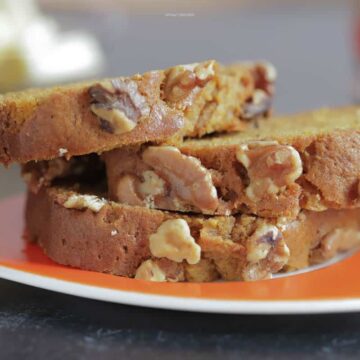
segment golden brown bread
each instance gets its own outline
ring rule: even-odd
[[[268,278],[274,273],[302,268],[330,258],[339,252],[360,245],[360,210],[327,210],[320,213],[308,211],[303,211],[296,220],[276,219],[263,219],[248,215],[207,217],[152,210],[141,207],[122,205],[104,200],[98,197],[83,195],[66,187],[44,188],[38,193],[29,192],[26,209],[27,236],[30,240],[38,242],[48,256],[59,263],[84,269],[155,281],[212,281],[217,279],[234,280],[252,280]]]
[[[47,160],[64,155],[69,158],[73,156],[108,150],[125,145],[149,142],[177,142],[185,136],[196,137],[218,131],[225,132],[245,129],[249,121],[268,114],[270,109],[275,73],[270,65],[257,63],[241,64],[225,67],[213,61],[208,61],[199,64],[181,65],[165,70],[153,71],[141,75],[103,80],[99,82],[85,83],[45,89],[34,89],[23,92],[0,95],[0,162],[7,164],[13,162],[25,163],[31,160]]]
[[[110,199],[125,204],[167,210],[215,215],[227,215],[242,212],[267,217],[296,217],[301,209],[321,211],[331,208],[339,209],[356,208],[360,203],[359,181],[360,177],[360,137],[357,108],[324,109],[304,114],[260,121],[258,130],[197,140],[188,140],[176,147],[147,145],[126,147],[103,153],[102,158],[106,162],[106,175],[97,156],[73,158],[69,161],[60,158],[46,162],[30,162],[23,167],[24,178],[32,189],[51,184],[54,180],[83,172],[83,179],[94,177],[107,179]]]
[[[266,217],[296,217],[301,209],[320,211],[330,208],[342,209],[360,207],[360,108],[350,107],[338,109],[323,109],[308,113],[259,121],[259,128],[241,133],[194,140],[188,140],[176,147],[162,146],[148,146],[121,148],[102,154],[106,164],[109,194],[113,200],[123,203],[161,209],[223,215],[241,212],[251,213]]]

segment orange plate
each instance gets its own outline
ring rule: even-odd
[[[95,299],[128,304],[171,309],[213,312],[242,313],[308,313],[356,311],[360,310],[360,253],[326,268],[293,276],[251,283],[237,282],[197,283],[153,283],[75,269],[59,265],[47,258],[38,246],[31,244],[26,244],[22,238],[23,228],[22,210],[24,203],[24,195],[19,195],[0,202],[0,277],[26,284],[64,293]]]

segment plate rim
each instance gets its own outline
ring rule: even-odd
[[[261,315],[285,315],[308,314],[343,313],[347,313],[360,311],[360,298],[351,298],[320,300],[240,300],[204,299],[166,295],[156,295],[124,290],[112,289],[89,285],[32,273],[0,265],[0,278],[26,285],[54,292],[95,300],[132,306],[140,306],[157,309],[196,312],[226,314]]]
[[[319,298],[315,297],[310,298],[296,297],[282,299],[258,297],[254,299],[247,297],[236,298],[232,297],[226,298],[210,297],[209,293],[198,296],[188,293],[183,295],[178,293],[158,291],[138,291],[139,287],[130,285],[117,287],[102,286],[101,281],[87,283],[76,278],[56,276],[55,273],[44,271],[40,268],[33,272],[33,269],[5,263],[0,260],[0,278],[51,291],[90,299],[135,306],[142,306],[150,308],[185,311],[226,314],[279,315],[284,314],[309,314],[332,313],[342,313],[360,311],[360,284],[356,288],[355,293],[343,288],[334,298],[329,294]],[[17,194],[0,200],[0,210],[4,212],[5,218],[11,219],[1,235],[6,237],[13,232],[14,226],[18,226],[18,222],[22,211],[25,198],[24,194]],[[357,256],[355,271],[358,275],[360,259],[360,252]],[[320,273],[325,269],[320,269],[307,274]],[[299,274],[302,278],[306,274]],[[273,281],[280,281],[280,278]],[[81,272],[83,270],[75,269]]]

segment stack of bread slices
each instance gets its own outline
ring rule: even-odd
[[[322,109],[307,113],[283,117],[270,117],[276,71],[272,65],[265,62],[242,63],[226,67],[212,60],[138,75],[46,89],[36,89],[0,96],[0,161],[5,165],[14,162],[22,163],[22,175],[28,186],[25,239],[37,243],[54,262],[79,268],[151,281],[180,281],[203,282],[222,280],[239,280],[250,281],[271,278],[274,273],[293,271],[323,262],[360,244],[360,108]]]

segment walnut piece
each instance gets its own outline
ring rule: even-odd
[[[272,101],[272,97],[265,92],[265,91],[258,89],[259,90],[254,90],[254,93],[250,100],[244,104],[243,114],[243,118],[246,119],[251,119],[262,116],[263,115],[267,113],[271,107]]]
[[[182,65],[171,68],[168,72],[165,83],[164,90],[164,99],[173,103],[180,103],[181,106],[186,107],[191,105],[194,95],[210,81],[214,78],[215,73],[214,68],[214,61],[207,61],[209,62],[198,64],[198,63],[187,65]]]
[[[134,206],[143,206],[143,201],[138,194],[136,188],[139,181],[135,176],[126,174],[128,175],[124,175],[117,181],[115,193],[116,193],[116,199],[121,203]]]
[[[270,195],[276,196],[297,180],[301,175],[303,170],[302,163],[299,153],[293,147],[285,145],[281,145],[274,141],[258,141],[238,146],[237,159],[246,169],[250,182],[245,191],[248,198],[253,201],[258,201]]]
[[[120,134],[131,131],[136,127],[136,123],[128,118],[126,116],[121,110],[112,108],[110,109],[102,108],[96,105],[91,105],[91,111],[101,119],[101,128],[106,131],[116,134]],[[106,121],[106,123],[103,122]]]
[[[61,157],[68,153],[68,150],[65,148],[59,148],[58,153],[59,156]]]
[[[180,282],[185,280],[184,268],[184,264],[182,263],[178,263],[170,260],[166,258],[162,258],[158,259],[153,259],[165,274],[166,278],[166,281],[171,282]]]
[[[157,263],[150,259],[143,262],[136,271],[135,278],[135,279],[142,280],[158,282],[162,282],[166,281],[166,275],[164,271],[157,265]]]
[[[271,279],[272,275],[271,271],[268,271],[265,267],[258,263],[249,263],[244,269],[242,273],[242,279],[245,281],[255,281]]]
[[[157,175],[154,171],[149,170],[142,172],[143,181],[139,186],[139,190],[142,195],[146,197],[148,196],[163,195],[165,191],[165,184],[164,180]]]
[[[276,226],[270,225],[263,225],[257,229],[254,233],[248,240],[246,245],[247,251],[247,260],[250,262],[257,262],[267,257],[275,242],[280,236],[280,232]]]
[[[100,211],[107,202],[106,201],[106,200],[93,195],[83,195],[73,194],[68,197],[68,199],[62,205],[66,208],[75,209],[79,209],[79,210],[87,208],[96,213]]]
[[[247,259],[248,263],[242,271],[242,278],[246,281],[253,281],[257,280],[268,279],[272,277],[272,273],[280,270],[283,266],[287,264],[290,255],[290,251],[282,237],[282,234],[276,226],[267,224],[263,224],[251,235],[246,244],[247,254]]]
[[[276,79],[277,75],[276,69],[271,63],[267,62],[260,62],[253,66],[252,71],[255,82],[254,86],[255,88],[253,95],[248,99],[244,106],[243,113],[243,117],[246,119],[252,119],[267,114],[270,110],[272,102],[272,98],[274,93],[274,83]]]
[[[134,206],[143,206],[147,204],[152,204],[154,201],[154,196],[161,195],[165,195],[165,184],[164,180],[159,177],[155,172],[150,170],[145,170],[142,174],[143,181],[141,182],[139,178],[133,175],[126,174],[120,177],[116,184],[116,189],[115,193],[117,201],[126,204]]]
[[[89,90],[89,93],[93,101],[91,105],[91,110],[100,120],[100,127],[105,131],[115,134],[121,134],[133,130],[137,125],[141,117],[148,116],[150,112],[150,108],[144,96],[139,93],[138,87],[136,82],[132,80],[116,79],[92,86]]]
[[[260,89],[266,92],[267,94],[272,95],[274,90],[273,86],[275,81],[277,77],[277,73],[276,69],[273,64],[272,64],[268,62],[264,61],[256,64],[255,65],[253,71],[255,79],[255,85],[256,89]]]
[[[191,236],[190,229],[187,223],[184,219],[170,219],[172,220],[167,220],[160,225],[156,232],[149,237],[149,245],[151,254],[156,257],[161,258],[163,257],[176,262],[181,262],[185,260],[190,264],[195,264],[200,261],[201,251],[200,245],[196,244],[195,239]]]
[[[202,166],[199,160],[191,156],[187,156],[181,153],[177,148],[170,146],[150,146],[143,152],[142,157],[143,161],[157,172],[159,176],[167,181],[171,185],[171,189],[181,200],[198,208],[205,212],[213,212],[218,206],[219,202],[216,189],[213,184],[210,172],[206,168]]]
[[[164,258],[160,259],[149,259],[143,262],[136,271],[135,275],[135,279],[138,279],[150,281],[162,282],[166,281],[171,282],[175,282],[184,281],[184,274],[183,265]]]

